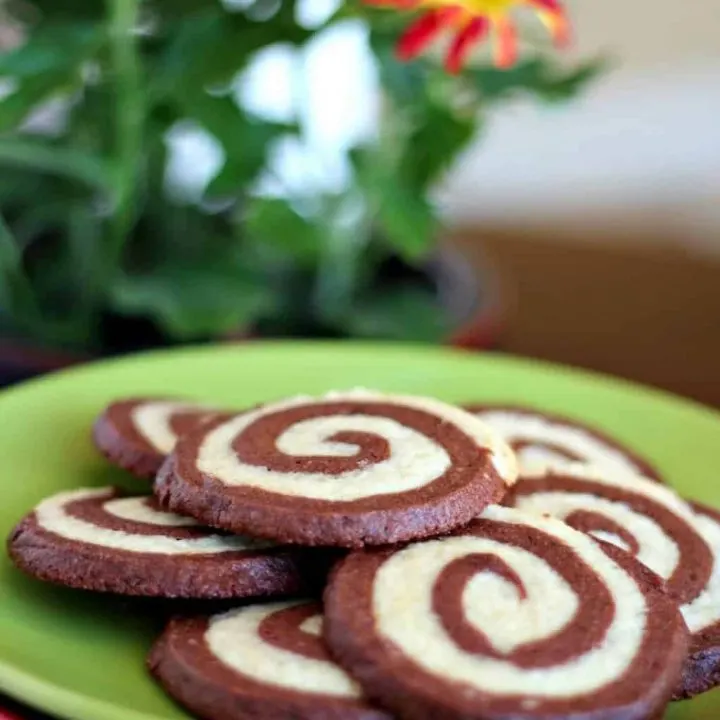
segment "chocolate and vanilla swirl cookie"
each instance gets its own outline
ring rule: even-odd
[[[489,504],[500,500],[516,477],[514,453],[486,424],[461,409],[435,400],[362,391],[332,393],[320,398],[301,397],[270,404],[224,420],[219,420],[180,438],[175,450],[158,475],[154,489],[164,506],[225,530],[300,544],[350,547],[404,541],[446,532],[469,521]]]
[[[109,461],[141,478],[153,478],[166,458],[173,449],[178,437],[223,414],[219,411],[193,402],[158,398],[133,398],[112,402],[95,421],[92,434],[95,445]]]
[[[676,694],[685,697],[720,683],[720,530],[717,514],[707,508],[697,513],[670,489],[638,476],[617,474],[603,469],[577,465],[543,465],[525,469],[520,479],[504,502],[525,512],[553,516],[578,530],[619,547],[633,555],[662,578],[677,601],[691,634],[691,654],[686,663],[683,680]]]
[[[171,696],[194,713],[209,720],[363,720],[391,720],[388,714],[373,707],[365,700],[358,684],[331,659],[321,638],[321,607],[315,602],[293,601],[249,606],[207,618],[187,618],[173,620],[153,648],[148,659],[149,669]]]
[[[498,406],[474,404],[465,407],[493,427],[512,447],[516,453],[521,468],[541,462],[563,463],[568,462],[582,462],[619,472],[639,474],[659,482],[663,481],[661,475],[648,461],[606,434],[579,421],[558,415],[518,406]]]
[[[8,551],[15,564],[29,574],[40,579],[80,589],[144,596],[199,598],[233,598],[295,593],[305,588],[303,577],[305,566],[313,562],[302,550],[277,547],[266,541],[220,534],[198,526],[192,519],[161,511],[152,497],[124,497],[114,488],[69,490],[42,501],[13,531],[8,540]]]
[[[607,551],[587,536],[554,519],[539,517],[493,505],[477,520],[454,535],[396,548],[351,553],[333,572],[325,594],[324,636],[337,660],[361,683],[368,696],[403,717],[425,720],[440,718],[466,720],[580,718],[611,720],[643,720],[661,711],[677,682],[687,646],[687,631],[676,605],[657,576],[632,557],[610,545]]]

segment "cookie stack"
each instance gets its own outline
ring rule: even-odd
[[[42,501],[14,530],[7,545],[15,564],[37,578],[81,589],[141,596],[238,601],[222,613],[173,618],[148,655],[149,670],[173,698],[207,720],[387,720],[391,718],[481,720],[656,720],[669,702],[708,690],[720,681],[720,515],[711,509],[687,504],[664,484],[656,469],[614,440],[580,423],[520,407],[454,406],[429,398],[386,395],[363,390],[289,399],[236,413],[163,398],[134,398],[113,403],[98,417],[92,437],[111,463],[152,482],[153,493],[131,498],[112,488],[71,490]]]

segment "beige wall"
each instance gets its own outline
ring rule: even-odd
[[[677,62],[684,63],[693,59],[720,58],[720,0],[570,0],[568,6],[574,19],[579,51],[588,52],[603,48],[613,49],[621,56],[628,72],[648,68],[670,66]]]
[[[450,220],[460,224],[485,223],[527,227],[537,225],[593,240],[620,234],[643,241],[654,236],[705,252],[720,253],[720,0],[574,0],[568,5],[574,19],[577,45],[573,53],[582,56],[604,51],[612,54],[621,63],[573,105],[549,109],[533,103],[517,103],[495,112],[483,141],[473,148],[448,183],[440,198]]]

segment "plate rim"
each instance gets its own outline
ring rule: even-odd
[[[464,359],[497,362],[521,368],[534,369],[553,375],[568,374],[578,379],[598,383],[605,383],[663,401],[684,405],[689,409],[701,412],[720,422],[720,409],[705,403],[650,384],[577,365],[493,350],[476,351],[448,346],[392,341],[338,340],[274,340],[262,339],[237,342],[201,344],[192,343],[177,347],[148,349],[123,355],[100,358],[59,369],[18,383],[0,391],[0,405],[8,398],[77,374],[145,360],[158,361],[173,356],[189,356],[215,352],[233,352],[273,350],[277,351],[338,350],[371,353],[381,352],[390,354],[409,353],[429,358]]]
[[[504,365],[530,372],[541,372],[550,376],[569,375],[579,381],[612,386],[650,399],[684,407],[720,423],[720,410],[693,399],[684,397],[654,386],[585,368],[497,351],[472,351],[450,347],[394,342],[311,340],[258,340],[242,343],[192,344],[174,348],[162,348],[85,362],[39,376],[0,391],[0,409],[6,401],[19,398],[20,403],[24,394],[40,391],[64,379],[90,372],[109,370],[118,365],[167,360],[176,357],[197,357],[218,352],[228,353],[257,352],[332,352],[400,355],[405,354],[429,360],[460,359],[464,361]],[[4,659],[0,659],[0,691],[11,698],[38,710],[66,720],[166,720],[165,716],[136,710],[66,688],[54,682],[42,679]]]
[[[26,705],[32,709],[66,720],[167,720],[162,716],[138,711],[67,689],[55,683],[39,679],[31,673],[21,670],[4,660],[0,660],[0,690],[13,700]]]

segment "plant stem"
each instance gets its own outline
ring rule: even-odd
[[[111,226],[111,234],[107,260],[107,272],[109,276],[116,272],[122,256],[122,252],[133,224],[136,194],[137,172],[140,159],[145,111],[136,41],[136,29],[140,4],[139,0],[108,0],[111,61],[116,91],[115,103],[116,203]]]

